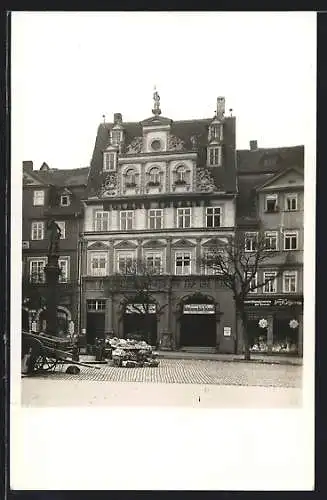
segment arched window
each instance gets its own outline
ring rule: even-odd
[[[127,170],[126,175],[126,187],[134,187],[136,184],[136,173],[134,169],[131,168]]]
[[[157,167],[153,167],[149,172],[149,181],[151,185],[159,185],[160,183],[160,173],[158,168]]]
[[[187,181],[187,171],[184,165],[180,165],[176,170],[176,184],[185,184]]]

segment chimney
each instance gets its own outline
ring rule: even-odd
[[[122,114],[120,113],[114,113],[114,124],[121,124],[122,122]]]
[[[30,172],[34,171],[33,170],[33,161],[24,161],[22,162],[23,164],[23,171]]]
[[[224,117],[225,111],[225,97],[221,97],[221,96],[217,98],[217,115],[218,119],[222,119]]]
[[[258,145],[257,140],[251,140],[249,144],[250,144],[250,150],[252,151],[256,151],[258,149]]]

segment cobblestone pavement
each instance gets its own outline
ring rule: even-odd
[[[296,388],[301,388],[302,380],[302,366],[296,366],[253,363],[227,362],[196,360],[183,360],[161,359],[158,367],[129,368],[115,367],[109,365],[99,365],[100,369],[80,367],[81,371],[78,375],[65,374],[65,366],[62,372],[58,370],[54,373],[33,375],[32,379],[65,380],[121,382],[176,384],[197,384],[253,386]]]

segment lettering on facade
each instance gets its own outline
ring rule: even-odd
[[[183,313],[186,314],[215,314],[215,305],[213,304],[185,304],[183,308]]]
[[[293,306],[302,306],[302,300],[298,300],[283,298],[279,298],[281,299],[249,299],[244,301],[245,305],[257,307],[282,306],[290,307]]]

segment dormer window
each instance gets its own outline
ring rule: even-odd
[[[62,195],[61,194],[60,201],[60,205],[64,207],[70,205],[70,196],[66,194]]]
[[[120,143],[122,138],[122,131],[119,129],[113,129],[111,133],[111,142],[113,146],[119,146]]]
[[[114,171],[116,168],[116,153],[114,152],[106,152],[104,153],[103,164],[103,170],[106,171]]]
[[[210,140],[214,140],[221,141],[223,138],[223,128],[221,124],[217,123],[210,125]]]
[[[222,148],[220,147],[210,147],[208,150],[208,162],[207,162],[209,166],[221,166],[222,152]]]
[[[136,186],[136,173],[134,169],[132,168],[131,168],[127,170],[126,175],[126,179],[125,184],[127,188],[131,188]]]

